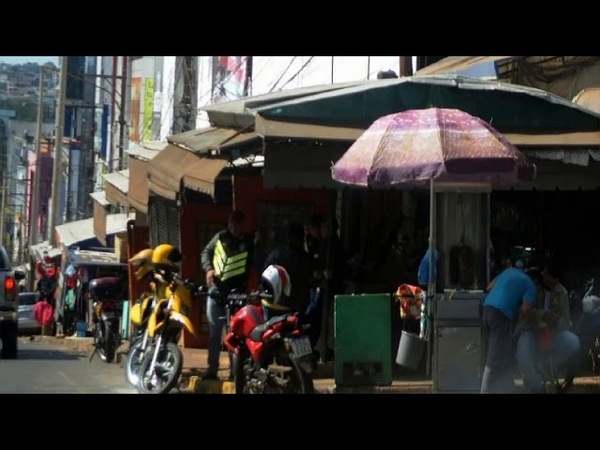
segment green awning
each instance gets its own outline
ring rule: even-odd
[[[375,80],[355,86],[258,107],[254,111],[267,120],[334,127],[365,129],[378,118],[385,115],[406,110],[433,107],[461,109],[490,123],[502,133],[552,134],[600,131],[600,115],[560,97],[538,89],[506,83],[451,75],[405,77],[397,79]]]

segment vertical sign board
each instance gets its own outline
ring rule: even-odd
[[[144,117],[142,131],[142,141],[148,141],[152,140],[153,109],[154,95],[154,78],[145,78],[144,101]]]
[[[140,137],[141,93],[142,77],[133,77],[131,84],[131,103],[130,124],[130,128],[129,139],[134,142],[140,142]]]

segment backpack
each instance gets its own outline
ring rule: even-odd
[[[53,308],[51,304],[44,300],[43,301],[39,301],[35,304],[34,309],[34,317],[37,322],[42,326],[50,326],[53,321]]]

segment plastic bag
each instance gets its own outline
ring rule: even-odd
[[[396,299],[400,302],[400,315],[403,320],[420,320],[423,301],[423,294],[424,292],[420,287],[407,284],[401,284],[398,288],[395,294]]]

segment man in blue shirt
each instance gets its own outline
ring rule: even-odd
[[[514,381],[511,373],[512,347],[514,324],[520,313],[527,315],[531,314],[536,300],[536,286],[532,280],[521,267],[509,267],[496,277],[490,285],[490,291],[486,297],[483,305],[482,320],[482,335],[481,358],[483,369],[482,374],[481,393],[492,393],[511,392],[514,388]]]

